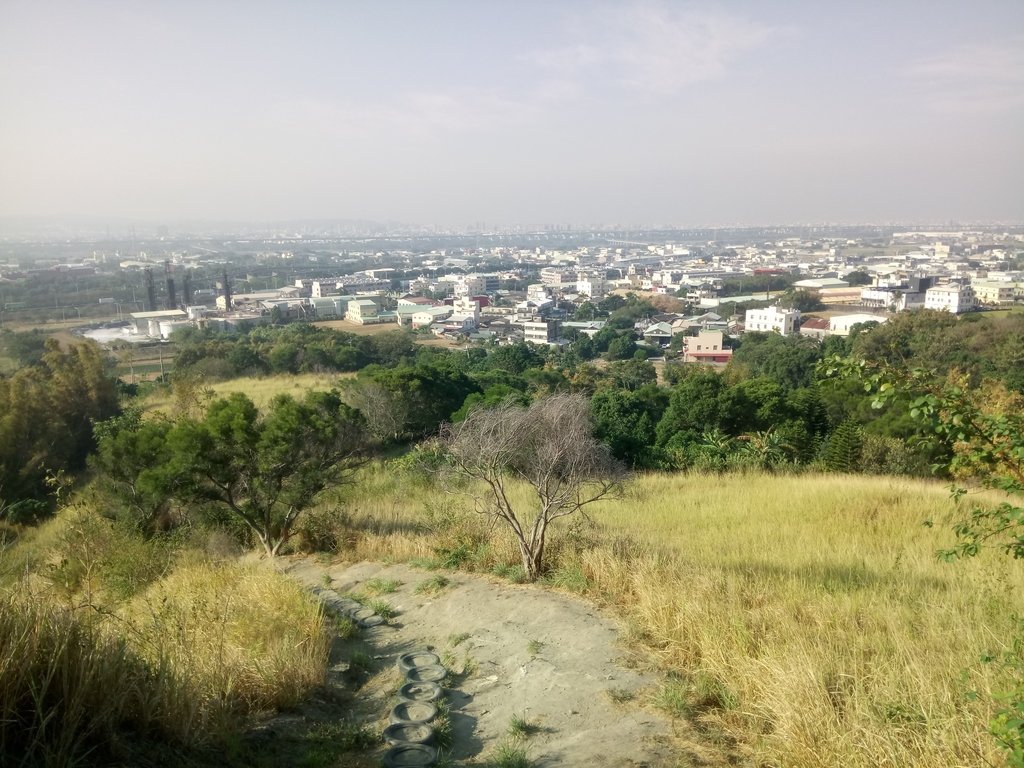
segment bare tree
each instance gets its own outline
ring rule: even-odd
[[[382,443],[395,442],[400,440],[405,430],[409,414],[409,406],[407,401],[397,396],[381,385],[371,381],[360,381],[352,383],[347,389],[346,396],[352,406],[361,412],[366,420],[368,429],[373,436]]]
[[[535,580],[542,574],[548,529],[552,521],[578,512],[587,506],[618,492],[625,474],[624,468],[592,434],[589,401],[580,395],[558,394],[541,399],[524,408],[509,401],[492,408],[473,410],[462,423],[446,426],[441,436],[450,460],[450,468],[458,475],[473,481],[466,491],[474,500],[477,511],[503,521],[512,531],[519,546],[523,567],[529,580]],[[534,509],[515,508],[509,494],[509,485],[518,481],[528,484],[532,490],[535,504]]]

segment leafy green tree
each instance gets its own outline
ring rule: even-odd
[[[166,418],[141,419],[141,411],[133,410],[122,415],[96,424],[94,429],[97,445],[96,453],[90,457],[90,465],[96,477],[96,488],[113,502],[106,506],[112,516],[125,522],[141,533],[148,534],[170,526],[173,498],[179,486],[179,477],[170,469],[172,454],[167,438],[174,424]]]
[[[598,315],[597,307],[591,301],[585,301],[578,306],[573,314],[573,319],[580,321],[585,321],[594,320]]]
[[[276,373],[283,373],[294,374],[299,371],[300,363],[301,347],[292,342],[281,340],[271,348],[268,355],[268,362],[272,371]]]
[[[499,347],[489,354],[486,363],[488,368],[504,370],[514,374],[521,374],[529,369],[543,367],[545,360],[535,345],[520,342],[515,344]]]
[[[859,286],[870,285],[873,281],[871,275],[866,272],[857,270],[849,273],[843,278],[851,286]]]
[[[168,458],[165,475],[172,480],[175,494],[184,502],[216,505],[243,521],[269,557],[277,556],[289,539],[298,516],[315,503],[321,492],[349,481],[354,469],[365,462],[370,445],[363,417],[343,403],[336,392],[310,392],[301,403],[288,395],[277,396],[263,415],[245,395],[238,392],[211,404],[202,420],[184,419],[166,434]]]
[[[609,365],[608,372],[616,387],[627,390],[636,390],[657,382],[657,376],[654,365],[644,360],[631,359],[614,362]]]
[[[659,464],[659,454],[655,446],[656,435],[655,427],[666,405],[664,392],[655,387],[640,391],[627,391],[602,386],[591,398],[591,409],[595,436],[610,448],[613,456],[635,468],[652,468]]]
[[[119,407],[117,386],[99,349],[94,344],[80,343],[63,350],[55,339],[45,340],[43,353],[38,365],[20,370],[9,378],[0,378],[0,492],[10,505],[28,499],[44,499],[47,495],[45,480],[48,474],[65,470],[74,472],[83,468],[86,457],[94,446],[92,424],[117,414]]]
[[[806,290],[791,288],[784,293],[780,299],[780,305],[799,310],[801,312],[813,312],[823,310],[825,306],[818,296]]]
[[[16,368],[23,368],[39,364],[42,359],[45,348],[46,335],[38,331],[18,332],[5,329],[0,334],[0,354],[11,358],[14,362]]]
[[[555,368],[545,367],[543,368],[532,368],[524,372],[523,378],[529,386],[531,392],[536,396],[548,395],[568,391],[569,387],[569,382],[563,372]]]
[[[624,334],[615,337],[609,344],[606,355],[607,359],[612,360],[625,360],[633,358],[637,350],[637,346],[632,334]]]
[[[460,408],[469,394],[480,391],[479,385],[463,372],[432,365],[418,364],[386,368],[375,365],[364,368],[354,382],[348,385],[350,389],[358,390],[370,384],[386,394],[393,406],[404,411],[404,419],[394,439],[402,439],[420,437],[434,432]]]
[[[495,384],[482,392],[474,392],[467,396],[461,408],[452,415],[452,422],[457,423],[464,421],[471,412],[478,408],[491,408],[506,402],[511,402],[517,405],[526,406],[530,404],[530,398],[523,392],[503,384]]]
[[[796,452],[795,448],[787,442],[782,433],[771,427],[767,429],[746,434],[741,437],[743,455],[761,470],[771,471],[791,461]]]
[[[741,369],[750,377],[766,377],[790,388],[806,387],[812,383],[816,365],[821,356],[816,340],[797,336],[784,336],[774,333],[751,332],[744,335],[739,348],[735,350],[729,365],[732,370]]]
[[[688,445],[698,442],[703,433],[716,428],[721,429],[731,416],[722,395],[726,388],[725,382],[719,374],[705,369],[698,369],[684,378],[672,388],[668,406],[656,427],[657,445],[685,451]]]

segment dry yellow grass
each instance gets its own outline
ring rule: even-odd
[[[320,606],[297,585],[270,568],[228,563],[200,562],[180,567],[125,607],[120,614],[132,629],[133,646],[153,664],[167,663],[178,677],[187,682],[206,717],[221,717],[220,707],[230,708],[230,714],[294,706],[311,687],[323,682],[329,644]]]
[[[946,488],[936,483],[856,476],[745,476],[652,475],[636,479],[625,497],[595,509],[596,529],[563,537],[553,548],[554,581],[571,584],[615,608],[627,624],[629,641],[646,647],[667,671],[677,672],[689,687],[681,708],[710,731],[739,740],[740,752],[765,766],[913,766],[996,765],[1003,759],[987,732],[991,696],[1003,683],[996,668],[978,662],[983,652],[1003,649],[1012,631],[1011,613],[1021,612],[1022,564],[993,553],[968,561],[941,563],[935,551],[951,544],[954,509]],[[489,533],[471,519],[438,520],[449,503],[425,486],[414,486],[378,468],[346,500],[351,521],[346,545],[358,557],[408,559],[467,546],[466,566],[484,568],[516,560],[503,532]]]
[[[350,322],[346,320],[326,320],[310,323],[315,326],[332,329],[365,336],[384,334],[382,333],[409,331],[408,326],[404,327],[394,323],[388,323],[362,324]]]
[[[234,392],[241,392],[247,395],[259,409],[265,408],[277,394],[289,394],[299,399],[309,391],[320,390],[328,390],[337,385],[340,380],[353,377],[354,373],[339,373],[329,374],[307,373],[294,375],[279,375],[264,377],[241,377],[229,380],[204,384],[203,388],[209,390],[213,397],[223,397]],[[173,407],[173,395],[169,389],[163,388],[146,397],[142,406],[147,413],[165,412],[169,413]]]
[[[108,751],[129,748],[134,734],[187,748],[235,739],[248,713],[293,706],[312,688],[324,680],[329,639],[319,603],[274,569],[231,562],[210,562],[196,553],[174,557],[175,567],[165,576],[167,553],[123,540],[115,549],[128,545],[124,558],[110,551],[105,539],[118,532],[85,507],[67,510],[4,552],[0,576],[10,597],[0,601],[0,764],[31,758],[26,764],[49,766],[75,765],[87,751],[108,759],[123,758]],[[125,603],[117,598],[137,573],[156,580]]]

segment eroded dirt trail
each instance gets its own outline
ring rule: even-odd
[[[460,662],[468,658],[471,671],[452,698],[455,741],[451,756],[458,762],[484,762],[495,745],[506,737],[512,716],[523,716],[541,729],[529,738],[530,754],[538,766],[662,768],[681,764],[670,746],[671,725],[665,717],[639,707],[631,698],[654,681],[625,665],[614,624],[582,600],[528,586],[505,585],[462,573],[443,573],[450,584],[435,594],[419,594],[415,589],[436,574],[404,566],[364,563],[348,566],[325,566],[310,560],[296,560],[285,570],[310,588],[325,586],[325,572],[331,577],[331,588],[340,593],[359,590],[370,579],[392,579],[402,584],[384,598],[398,612],[391,624],[362,631],[384,663],[393,663],[400,653],[430,647],[439,652],[450,651]]]

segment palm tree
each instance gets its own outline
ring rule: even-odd
[[[745,434],[739,438],[744,444],[742,449],[745,454],[751,457],[761,469],[770,470],[788,461],[795,452],[795,448],[790,444],[772,426],[766,430]]]

